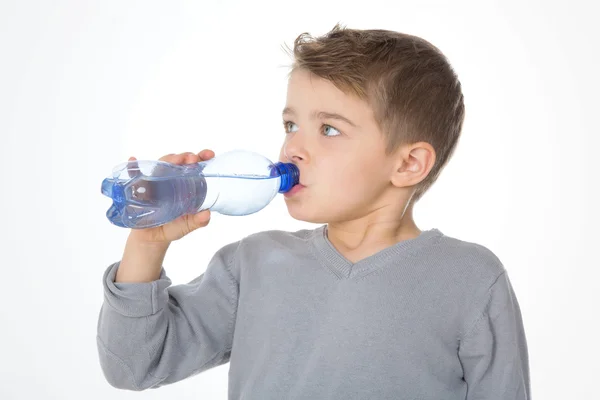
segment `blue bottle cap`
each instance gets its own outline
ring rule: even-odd
[[[299,184],[299,179],[300,175],[299,170],[295,164],[291,163],[287,163],[277,162],[274,166],[273,174],[281,176],[281,182],[279,190],[279,193],[285,193],[292,189],[295,185]]]

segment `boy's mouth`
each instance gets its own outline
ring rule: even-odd
[[[297,194],[297,193],[302,191],[305,187],[305,186],[301,184],[298,184],[293,187],[288,192],[284,193],[284,196],[289,198]]]

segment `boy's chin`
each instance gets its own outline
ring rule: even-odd
[[[327,216],[317,212],[316,213],[312,210],[307,209],[307,207],[303,207],[298,204],[290,204],[286,203],[289,215],[294,219],[300,221],[316,224],[320,224],[327,223],[328,219]]]

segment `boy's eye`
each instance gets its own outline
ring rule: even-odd
[[[321,132],[324,136],[329,137],[333,137],[341,135],[341,132],[332,126],[324,124],[321,128]],[[298,127],[294,122],[290,121],[285,121],[283,122],[284,128],[286,133],[292,133],[298,131]]]
[[[325,136],[332,137],[337,136],[341,134],[337,129],[329,125],[323,125],[323,133]]]
[[[294,123],[290,121],[284,121],[284,127],[286,132],[289,133],[297,131],[297,125]]]

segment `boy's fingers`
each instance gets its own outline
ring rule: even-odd
[[[190,152],[186,153],[185,154],[185,163],[187,164],[191,164],[196,163],[200,161],[199,156],[194,153]]]
[[[178,154],[170,154],[162,157],[158,160],[178,165],[197,162],[198,160],[198,156],[191,152],[185,152]]]
[[[199,156],[200,160],[207,160],[215,157],[215,152],[209,149],[205,149],[198,153],[198,158]]]
[[[168,154],[159,158],[159,161],[163,161],[171,163],[173,163],[173,159],[178,155],[171,153],[169,154]]]
[[[129,177],[132,178],[141,175],[141,171],[139,170],[139,166],[136,158],[132,156],[132,157],[129,158],[127,168]]]
[[[215,156],[214,151],[206,149],[197,154],[190,152],[186,152],[178,154],[169,154],[162,157],[158,160],[168,162],[174,164],[186,164],[193,163],[212,158]]]
[[[179,165],[184,164],[190,164],[199,162],[203,160],[207,160],[214,157],[214,152],[210,150],[204,150],[197,154],[191,152],[187,152],[178,154],[170,153],[158,159],[161,161]],[[143,174],[139,169],[136,157],[131,156],[128,161],[128,175],[132,178],[138,176]]]

